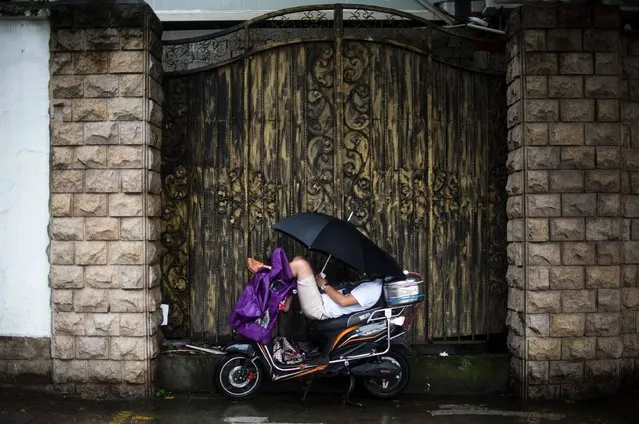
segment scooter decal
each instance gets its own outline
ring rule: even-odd
[[[333,350],[344,335],[362,326],[360,325],[355,325],[350,327],[349,327],[342,331],[335,340],[331,348],[331,352]]]
[[[359,342],[361,341],[373,339],[379,336],[381,332],[374,335],[366,337],[355,337],[351,339],[347,340],[342,344],[339,346],[340,348],[345,346],[353,342]]]

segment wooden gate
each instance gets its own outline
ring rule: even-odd
[[[206,37],[168,42],[164,46],[165,88],[165,127],[163,150],[164,220],[163,297],[171,307],[167,337],[220,342],[232,337],[227,318],[249,276],[243,265],[247,255],[265,259],[275,246],[283,245],[291,255],[304,253],[298,245],[274,232],[270,226],[282,218],[301,211],[318,211],[344,218],[354,211],[353,222],[372,239],[397,258],[404,268],[422,273],[427,281],[428,301],[413,329],[412,340],[416,344],[436,340],[485,339],[489,334],[503,331],[506,311],[505,120],[505,76],[489,68],[499,66],[499,54],[478,50],[488,43],[433,27],[424,20],[398,11],[367,6],[333,5],[284,10]],[[304,324],[284,319],[280,330],[299,332]],[[481,69],[477,57],[485,58]]]

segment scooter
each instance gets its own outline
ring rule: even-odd
[[[409,383],[410,367],[407,357],[412,356],[412,349],[408,343],[406,335],[424,299],[423,279],[418,274],[408,273],[404,280],[384,282],[382,301],[377,307],[337,318],[309,322],[309,339],[315,342],[318,348],[314,353],[302,354],[301,362],[294,364],[283,363],[274,358],[273,343],[263,344],[250,341],[241,341],[230,344],[221,349],[209,349],[186,345],[190,348],[224,355],[217,363],[214,374],[214,383],[219,393],[228,399],[235,400],[248,399],[257,392],[262,382],[268,378],[274,382],[300,378],[306,381],[303,397],[304,401],[314,378],[341,376],[349,376],[349,385],[343,397],[344,402],[352,404],[349,397],[358,379],[370,395],[379,398],[392,398],[401,393]]]

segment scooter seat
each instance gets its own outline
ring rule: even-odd
[[[312,321],[309,326],[320,332],[326,332],[344,329],[357,324],[367,321],[370,316],[378,307],[366,310],[360,311],[347,315],[332,319]]]

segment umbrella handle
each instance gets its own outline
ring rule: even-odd
[[[326,267],[332,256],[333,255],[329,255],[322,269],[319,274],[321,277],[325,279],[326,278],[326,274],[324,272]],[[353,212],[351,212],[347,220],[349,223],[353,215]]]

